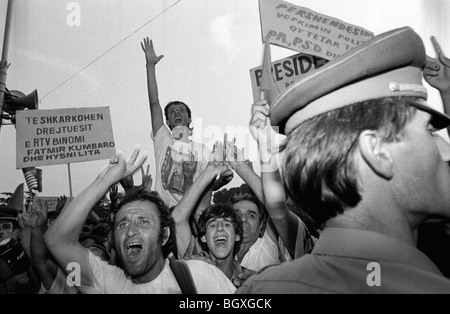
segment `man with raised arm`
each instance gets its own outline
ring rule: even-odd
[[[206,167],[208,162],[209,154],[208,148],[202,143],[198,143],[191,141],[190,137],[192,133],[190,126],[192,121],[191,114],[191,110],[184,102],[178,101],[172,101],[167,104],[164,109],[164,114],[167,127],[164,123],[163,113],[160,103],[156,78],[156,64],[164,57],[163,55],[157,56],[154,49],[152,40],[148,38],[144,38],[141,46],[145,54],[146,60],[147,81],[152,129],[152,137],[154,141],[154,147],[156,162],[156,172],[155,189],[166,203],[170,207],[177,205],[191,182],[186,182],[183,170],[183,163],[188,162],[196,156],[196,171],[193,180],[196,180]],[[227,171],[217,182],[214,188],[216,190],[231,181],[234,173]]]
[[[142,187],[129,191],[119,205],[112,224],[115,249],[120,260],[122,268],[110,265],[82,246],[78,239],[84,223],[93,207],[107,192],[110,187],[136,171],[148,157],[146,152],[138,159],[140,148],[136,148],[127,161],[120,152],[113,157],[107,167],[100,172],[96,179],[69,204],[45,234],[46,244],[62,269],[66,271],[73,281],[77,283],[75,270],[80,269],[79,290],[83,293],[181,293],[186,283],[179,281],[180,276],[175,275],[168,258],[173,240],[173,222],[168,208],[155,192],[148,191]],[[219,269],[202,261],[186,261],[187,267],[184,278],[191,278],[190,283],[198,293],[231,293],[236,289]]]

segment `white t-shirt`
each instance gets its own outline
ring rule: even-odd
[[[267,232],[265,232],[263,237],[258,239],[250,248],[244,257],[240,265],[251,270],[258,271],[267,266],[293,260],[287,249],[279,237],[278,244],[272,240]],[[312,251],[315,242],[313,237],[309,233],[306,226],[298,216],[298,225],[294,258],[298,258]]]
[[[153,139],[154,145],[156,168],[156,172],[155,189],[166,204],[170,207],[177,205],[181,199],[185,192],[183,171],[182,168],[182,160],[186,157],[189,150],[192,150],[192,143],[194,152],[197,152],[197,158],[201,161],[197,166],[196,172],[193,179],[195,180],[203,171],[207,165],[209,157],[209,150],[204,144],[193,142],[189,144],[178,142],[175,146],[171,133],[166,125],[162,125],[157,132]]]
[[[93,275],[93,287],[82,286],[77,288],[83,293],[88,294],[181,294],[181,290],[170,267],[168,258],[163,270],[155,279],[150,282],[142,284],[136,284],[131,281],[121,268],[110,265],[106,262],[102,261],[100,258],[89,252],[89,261]],[[233,294],[236,288],[220,269],[201,260],[191,260],[186,262],[191,272],[194,283],[199,294]]]
[[[41,282],[41,288],[38,294],[77,294],[78,290],[75,285],[70,287],[67,283],[67,275],[62,271],[60,267],[58,267],[57,274],[52,284],[51,288],[47,291]]]
[[[266,231],[263,237],[258,238],[258,240],[251,246],[249,250],[245,255],[241,262],[241,266],[251,270],[258,271],[267,266],[280,263],[280,260],[278,250],[278,246],[270,237]]]

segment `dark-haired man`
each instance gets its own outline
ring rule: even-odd
[[[312,253],[290,263],[270,268],[245,282],[238,293],[323,293],[450,293],[450,283],[427,257],[416,248],[417,230],[421,224],[432,218],[450,219],[450,166],[450,145],[435,132],[449,125],[449,117],[433,109],[426,103],[427,92],[422,83],[422,71],[426,62],[425,50],[421,39],[410,27],[404,27],[380,35],[337,58],[300,81],[293,84],[274,101],[269,112],[272,125],[278,126],[287,136],[283,160],[283,180],[290,197],[299,205],[307,210],[318,223],[324,223],[325,227]],[[266,102],[257,102],[254,106],[264,106]]]
[[[199,237],[204,251],[217,267],[222,270],[227,277],[231,280],[237,288],[247,279],[257,272],[241,266],[236,257],[240,247],[243,236],[243,223],[241,217],[231,205],[225,203],[223,204],[214,204],[205,209],[202,213],[199,219]]]
[[[122,268],[110,265],[103,261],[81,245],[78,238],[84,223],[93,207],[107,192],[109,188],[123,178],[132,174],[139,168],[146,159],[146,155],[138,159],[139,149],[136,149],[126,162],[120,153],[110,160],[110,163],[86,189],[69,204],[50,228],[45,235],[45,240],[49,249],[56,259],[62,269],[67,269],[67,265],[78,265],[80,272],[80,285],[78,289],[83,293],[180,293],[184,284],[177,280],[167,258],[171,248],[174,224],[168,208],[155,192],[146,191],[144,187],[136,189],[127,194],[119,205],[113,224],[113,240]],[[201,261],[186,262],[188,270],[187,277],[192,277],[197,293],[231,293],[236,289],[222,272],[214,266]]]
[[[198,143],[191,141],[190,137],[192,132],[190,125],[192,121],[190,108],[184,102],[178,101],[169,102],[164,109],[165,120],[168,127],[164,126],[163,112],[161,109],[156,78],[156,65],[163,57],[163,55],[157,56],[154,49],[152,40],[148,38],[144,38],[141,46],[145,54],[146,60],[147,81],[149,102],[150,107],[152,130],[152,137],[154,141],[154,146],[156,166],[156,172],[155,189],[166,203],[170,207],[177,205],[180,201],[186,190],[192,184],[192,180],[196,180],[206,167],[210,153],[208,148],[202,143]],[[217,182],[214,188],[216,190],[231,181],[233,177],[233,172],[227,171]],[[195,171],[194,177],[185,174],[185,167],[188,163],[193,169],[189,171]]]

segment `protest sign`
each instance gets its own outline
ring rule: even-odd
[[[285,90],[289,85],[328,62],[328,61],[322,58],[301,53],[299,53],[289,57],[272,62],[271,63],[271,68],[272,76],[278,87],[281,92]],[[250,69],[251,82],[254,101],[259,100],[262,71],[262,66],[261,66]]]
[[[31,110],[17,111],[16,134],[16,169],[27,167],[72,163],[111,158],[115,153],[115,147],[109,107],[96,107],[92,108],[74,108],[50,110]]]
[[[374,37],[373,33],[361,27],[350,24],[336,18],[332,17],[280,0],[260,0],[259,4],[262,34],[263,42],[268,35],[271,43],[286,48],[321,57],[328,60],[331,60],[360,44]]]
[[[43,210],[46,209],[48,212],[55,211],[58,201],[58,197],[54,196],[34,196],[33,201],[33,203],[37,204],[38,207]],[[73,199],[69,197],[68,196],[66,202],[69,203]]]

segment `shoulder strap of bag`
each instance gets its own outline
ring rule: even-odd
[[[169,264],[172,271],[178,283],[183,294],[197,294],[197,292],[190,270],[186,263],[184,261],[175,259],[175,258],[172,254],[169,258]]]

